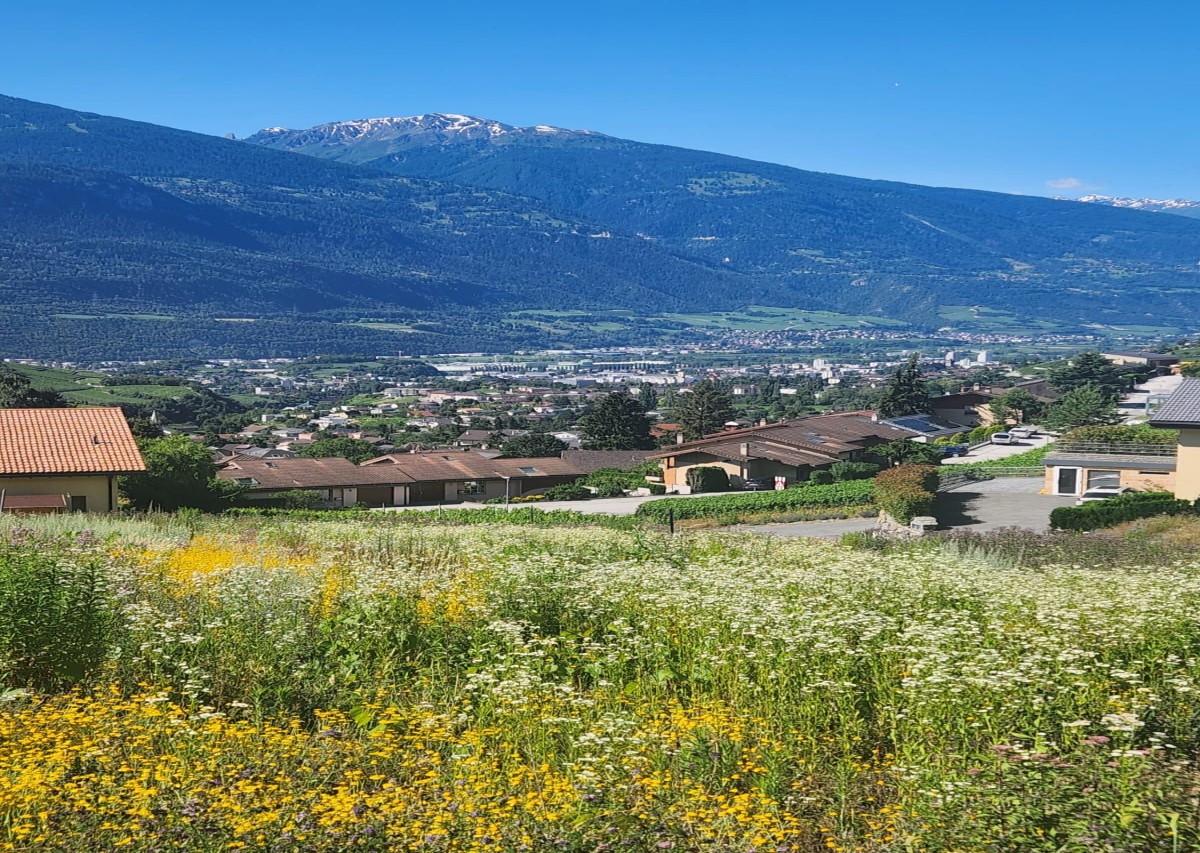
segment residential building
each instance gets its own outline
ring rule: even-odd
[[[930,403],[931,414],[939,420],[971,428],[990,425],[996,421],[989,405],[995,395],[979,390],[964,391],[935,398]]]
[[[372,506],[400,506],[408,504],[411,479],[400,470],[363,468],[341,457],[320,458],[254,459],[237,458],[226,463],[217,473],[218,478],[231,481],[246,488],[241,498],[250,502],[261,501],[270,502],[279,500],[282,493],[295,490],[316,491],[325,507],[341,508],[359,505]]]
[[[693,467],[714,466],[724,468],[735,488],[748,479],[784,477],[788,483],[806,480],[814,470],[827,468],[837,462],[870,458],[870,448],[889,441],[914,438],[919,433],[881,422],[870,412],[861,411],[810,417],[744,429],[728,430],[651,454],[648,458],[658,460],[663,471],[664,482],[670,491],[687,491],[687,472]]]
[[[117,508],[117,476],[145,471],[145,464],[120,408],[19,408],[0,410],[0,511],[11,512],[112,511]]]
[[[391,454],[366,461],[359,467],[400,472],[410,481],[407,503],[445,503],[486,501],[493,498],[516,497],[573,481],[585,473],[560,457],[514,458],[510,459],[496,458],[474,451],[431,451]]]
[[[1149,420],[1150,426],[1179,430],[1177,449],[1175,482],[1172,489],[1177,497],[1189,500],[1200,498],[1200,378],[1184,378],[1179,386],[1151,415]]]
[[[1174,491],[1176,486],[1176,447],[1169,445],[1099,442],[1057,441],[1044,458],[1046,494],[1077,497],[1091,490],[1124,488],[1136,491]]]
[[[1172,368],[1180,362],[1180,357],[1170,354],[1139,351],[1121,351],[1123,352],[1102,353],[1103,357],[1116,365],[1146,368],[1155,373],[1162,375],[1170,373]]]

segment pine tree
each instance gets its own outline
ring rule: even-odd
[[[1049,407],[1045,420],[1048,426],[1054,429],[1064,430],[1082,426],[1099,425],[1111,425],[1119,422],[1120,418],[1113,401],[1102,389],[1094,385],[1085,385],[1069,391]]]
[[[1050,376],[1051,383],[1061,391],[1066,392],[1089,385],[1095,386],[1107,399],[1115,402],[1130,385],[1130,379],[1122,370],[1096,351],[1088,351],[1080,354],[1071,359],[1068,364],[1051,371]]]
[[[705,380],[693,386],[690,394],[679,394],[674,419],[680,424],[685,440],[694,440],[719,431],[734,415],[731,398],[711,381]]]
[[[918,414],[928,414],[930,410],[930,395],[919,365],[919,355],[913,352],[907,360],[895,370],[878,405],[878,413],[881,417],[890,418]]]
[[[637,400],[624,393],[614,392],[601,399],[580,418],[577,425],[585,434],[584,448],[591,450],[627,450],[652,449],[655,445],[650,435],[649,421]]]

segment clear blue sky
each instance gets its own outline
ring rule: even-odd
[[[1034,194],[1075,196],[1085,193],[1200,199],[1200,61],[1197,50],[1200,4],[1178,0],[1037,0],[959,0],[955,2],[734,2],[455,0],[338,3],[306,0],[178,3],[13,0],[0,20],[0,93],[208,133],[244,135],[266,126],[305,127],[332,120],[441,111],[474,114],[516,124],[553,124],[852,175]]]

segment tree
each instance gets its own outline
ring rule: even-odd
[[[56,391],[34,389],[29,378],[9,368],[0,366],[0,408],[63,408],[69,405]]]
[[[135,508],[171,511],[184,507],[192,507],[206,510],[219,510],[228,504],[239,490],[231,482],[219,480],[215,477],[216,467],[207,449],[184,436],[172,435],[160,438],[140,440],[138,445],[147,467],[147,472],[122,477],[119,484],[121,492]]]
[[[916,442],[906,439],[899,439],[870,448],[869,453],[886,459],[890,465],[907,464],[940,464],[944,454],[940,448],[927,443]]]
[[[658,395],[657,391],[653,385],[649,383],[644,383],[639,387],[638,394],[639,403],[644,411],[650,411],[655,409],[658,404]]]
[[[318,439],[300,451],[300,456],[308,458],[318,458],[341,457],[357,464],[380,455],[375,445],[368,441],[339,437],[325,437]]]
[[[1032,396],[1029,392],[1021,388],[1014,388],[1006,391],[992,400],[989,407],[996,421],[1002,423],[1011,417],[1019,423],[1030,423],[1042,417],[1045,412],[1045,405]]]
[[[681,427],[685,440],[693,440],[720,431],[727,421],[735,417],[730,396],[711,381],[705,380],[693,385],[690,394],[682,394],[678,396],[674,417]]]
[[[587,437],[583,447],[593,450],[621,450],[652,449],[655,445],[649,433],[650,425],[644,411],[635,399],[623,393],[615,392],[607,395],[590,408],[578,421],[578,426]]]
[[[545,432],[532,432],[522,436],[517,436],[507,439],[501,447],[502,453],[504,458],[544,457],[559,456],[561,452],[567,449],[567,445],[553,435]]]
[[[1092,425],[1111,425],[1121,421],[1113,399],[1098,386],[1092,385],[1084,385],[1067,392],[1060,399],[1050,406],[1044,419],[1047,425],[1054,429],[1063,430]]]
[[[928,414],[930,410],[930,397],[928,389],[919,366],[919,355],[913,352],[904,364],[900,365],[893,373],[878,404],[878,412],[881,417],[890,418],[918,414]]]
[[[1089,351],[1077,355],[1066,365],[1053,369],[1050,373],[1050,381],[1059,391],[1067,392],[1089,385],[1096,387],[1104,397],[1114,403],[1130,385],[1129,377],[1122,370],[1096,351]]]

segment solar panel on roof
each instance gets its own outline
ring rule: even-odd
[[[904,428],[919,432],[933,432],[940,431],[938,427],[921,418],[910,417],[893,419],[891,422]]]

